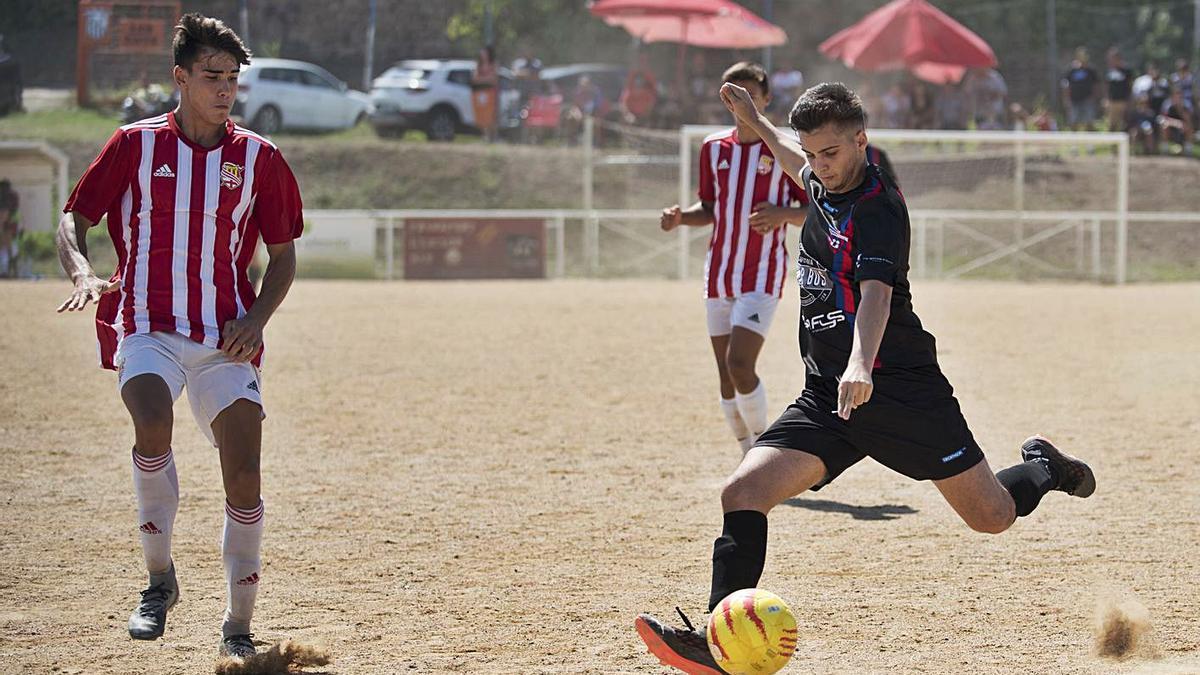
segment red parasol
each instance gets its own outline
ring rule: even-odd
[[[896,0],[866,16],[857,23],[837,33],[820,45],[820,51],[827,56],[840,60],[851,68],[867,71],[909,70],[922,79],[939,84],[959,80],[968,67],[994,67],[997,63],[994,52],[982,38],[925,0]]]

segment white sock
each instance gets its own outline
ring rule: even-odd
[[[134,487],[138,503],[138,514],[140,538],[146,566],[151,575],[162,575],[171,569],[171,536],[179,500],[178,480],[172,452],[169,448],[165,454],[155,457],[145,457],[134,451],[132,455]]]
[[[738,440],[738,443],[744,457],[749,450],[757,439],[749,435],[748,437]]]
[[[721,408],[727,422],[736,439],[740,442],[749,437],[751,434],[739,412],[736,399],[726,399],[722,398],[720,401]]]
[[[253,509],[241,509],[234,507],[226,500],[222,552],[226,576],[228,602],[222,630],[224,637],[249,633],[261,571],[261,560],[260,553],[263,528],[263,503],[260,498],[259,504]]]
[[[755,439],[765,431],[767,424],[767,402],[765,388],[761,379],[755,390],[748,394],[736,393],[735,398],[738,410],[751,434]]]

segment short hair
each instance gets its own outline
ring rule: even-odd
[[[866,115],[860,98],[843,83],[819,83],[805,91],[796,102],[789,115],[789,122],[792,128],[798,132],[809,133],[830,123],[834,123],[841,128],[865,129]]]
[[[764,94],[770,94],[769,79],[765,69],[760,64],[743,60],[731,66],[722,74],[722,83],[751,81],[756,83]]]
[[[238,35],[220,20],[197,13],[190,13],[182,16],[174,30],[173,44],[174,64],[190,71],[195,62],[199,59],[204,49],[208,48],[227,53],[239,64],[249,65],[251,52],[247,49]]]

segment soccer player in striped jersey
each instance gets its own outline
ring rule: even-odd
[[[132,459],[140,538],[150,581],[127,625],[134,639],[152,640],[163,635],[167,612],[180,598],[170,541],[180,495],[171,446],[173,423],[172,405],[186,386],[193,414],[206,437],[218,448],[226,497],[222,549],[228,600],[219,652],[242,659],[255,653],[249,629],[259,582],[263,518],[259,466],[263,411],[258,367],[262,360],[264,327],[287,293],[296,272],[294,240],[303,230],[302,206],[296,179],[277,148],[266,139],[230,121],[240,65],[249,63],[249,53],[235,33],[218,20],[188,13],[175,28],[173,76],[182,96],[175,111],[119,128],[84,174],[67,202],[57,235],[59,257],[75,288],[57,311],[78,311],[94,300],[101,366],[118,371],[118,389],[133,421],[135,437]],[[109,279],[98,277],[88,259],[85,235],[104,216],[119,262]],[[261,236],[270,257],[257,298],[246,271]]]
[[[666,232],[681,226],[713,226],[705,267],[705,290],[708,329],[720,377],[721,410],[744,455],[767,425],[768,408],[765,389],[756,372],[756,362],[773,319],[787,270],[786,223],[803,221],[806,201],[803,191],[785,173],[759,135],[752,128],[739,121],[735,127],[706,137],[700,152],[699,201],[684,209],[678,204],[663,210],[660,227]],[[761,109],[770,102],[769,80],[764,69],[758,64],[740,61],[723,73],[723,83],[736,83],[751,92]]]

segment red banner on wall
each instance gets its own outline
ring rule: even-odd
[[[545,278],[545,226],[542,220],[470,218],[439,218],[435,219],[406,219],[404,227],[404,275],[406,279],[482,279],[505,278]]]

